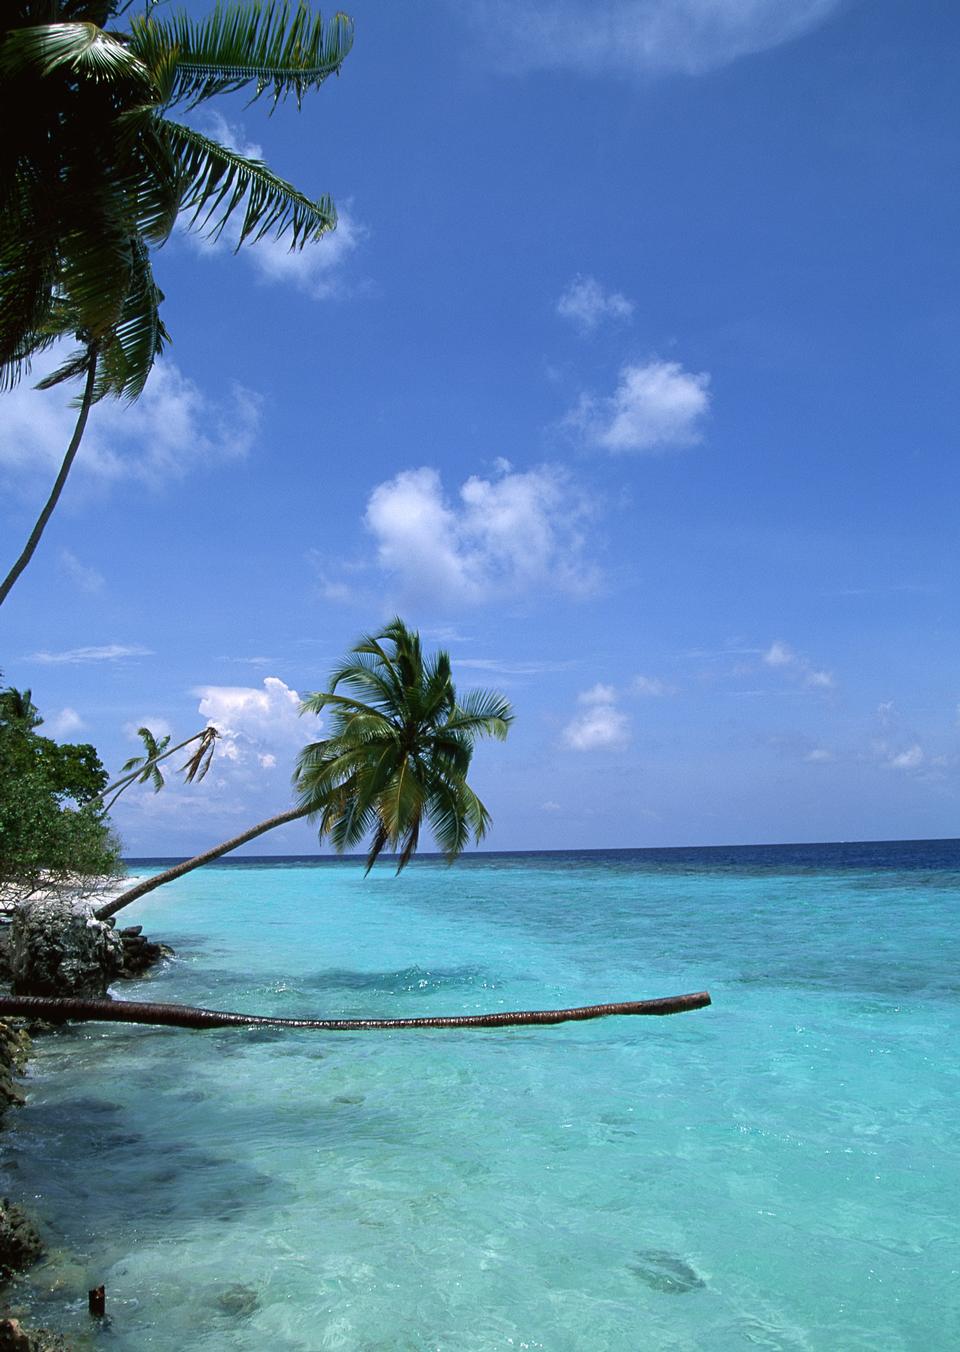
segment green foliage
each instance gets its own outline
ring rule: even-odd
[[[127,760],[122,767],[122,773],[139,770],[136,782],[143,783],[151,782],[155,793],[161,790],[165,781],[162,773],[155,762],[163,755],[171,739],[170,734],[166,734],[158,741],[150,729],[144,726],[137,729],[144,746],[144,755],[140,757],[133,757]]]
[[[40,720],[27,692],[7,690],[0,693],[0,884],[11,884],[22,891],[75,874],[93,876],[120,872],[119,846],[100,807],[87,806],[103,790],[108,778],[92,744],[60,744],[35,732]],[[36,720],[21,715],[24,697]]]
[[[441,650],[425,659],[419,637],[396,618],[379,634],[363,638],[351,651],[352,657],[332,674],[330,691],[309,695],[302,704],[303,712],[329,710],[333,736],[309,746],[300,754],[294,780],[302,806],[318,819],[321,836],[327,835],[340,852],[371,836],[366,868],[368,872],[385,846],[399,852],[397,872],[405,866],[417,846],[424,821],[449,860],[455,859],[472,837],[479,843],[489,827],[489,812],[466,782],[476,739],[483,737],[505,738],[514,717],[510,704],[498,692],[474,691],[459,700],[452,679],[449,655]]]
[[[103,0],[8,0],[0,20],[0,292],[0,384],[14,385],[36,355],[65,335],[76,335],[81,346],[44,384],[84,375],[96,363],[94,395],[138,396],[167,337],[159,312],[163,296],[154,280],[149,250],[168,238],[180,210],[192,212],[192,223],[217,235],[234,212],[243,211],[239,242],[289,234],[292,248],[300,248],[336,226],[331,198],[310,199],[257,160],[239,154],[168,116],[178,104],[188,109],[223,92],[251,88],[255,99],[267,90],[275,102],[290,94],[299,99],[339,69],[352,44],[352,22],[340,13],[327,24],[304,3],[259,3],[243,0],[218,6],[205,22],[150,12],[134,18],[125,33],[105,27],[128,6]]]

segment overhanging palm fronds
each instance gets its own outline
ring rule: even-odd
[[[191,108],[220,93],[250,87],[254,97],[300,98],[339,70],[353,42],[353,22],[341,13],[326,22],[303,1],[219,3],[208,20],[158,14],[152,8],[122,32],[104,27],[127,7],[116,0],[10,0],[0,11],[0,357],[0,390],[12,387],[29,370],[31,359],[61,338],[77,338],[79,346],[43,384],[84,377],[80,416],[57,481],[23,551],[0,588],[0,605],[31,558],[69,473],[91,404],[107,395],[136,399],[168,337],[159,314],[163,296],[153,277],[149,249],[168,238],[181,209],[216,237],[232,217],[240,216],[239,243],[284,236],[299,249],[336,227],[336,212],[330,196],[309,197],[257,159],[247,157],[167,115],[178,103]]]
[[[353,43],[353,21],[339,12],[328,24],[305,3],[275,3],[219,5],[207,19],[197,22],[184,13],[168,17],[153,14],[133,22],[129,47],[151,70],[156,69],[166,53],[176,51],[176,61],[168,75],[163,97],[170,104],[186,101],[191,107],[216,95],[254,86],[254,99],[269,90],[275,103],[292,93],[299,104],[304,93],[338,72]]]

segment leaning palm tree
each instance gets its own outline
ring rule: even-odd
[[[452,679],[449,654],[442,651],[425,658],[419,635],[395,618],[381,633],[359,640],[349,659],[332,674],[329,691],[310,695],[301,704],[301,713],[332,709],[333,736],[309,745],[299,756],[293,780],[300,802],[228,840],[136,884],[96,910],[98,919],[107,919],[146,894],[276,828],[311,815],[318,824],[320,839],[327,837],[339,852],[356,846],[368,836],[367,872],[387,845],[398,852],[397,871],[406,866],[426,824],[441,850],[451,862],[471,840],[480,841],[489,827],[490,814],[466,781],[476,740],[484,737],[505,738],[514,716],[509,702],[497,693],[476,690],[458,698]]]
[[[481,737],[505,738],[514,717],[509,703],[497,692],[473,691],[459,701],[452,679],[449,655],[442,651],[425,659],[419,636],[396,617],[381,633],[363,638],[332,677],[330,691],[307,696],[302,707],[307,712],[330,710],[334,735],[307,747],[299,757],[295,779],[302,807],[317,818],[320,831],[340,853],[370,837],[366,863],[368,873],[385,846],[398,853],[397,872],[403,869],[417,845],[425,823],[444,854],[452,861],[472,837],[479,844],[491,822],[488,811],[466,781],[476,740]]]
[[[154,792],[159,792],[165,782],[163,774],[159,769],[159,763],[193,743],[197,744],[180,770],[184,775],[185,783],[201,782],[206,775],[211,765],[219,733],[215,726],[209,725],[169,748],[170,734],[166,735],[158,743],[149,728],[142,727],[137,731],[144,743],[146,756],[129,758],[121,769],[119,778],[110,783],[87,804],[88,809],[102,806],[103,810],[109,812],[123,792],[135,782],[153,782]]]
[[[0,586],[0,605],[27,565],[59,498],[80,444],[92,404],[106,395],[136,399],[168,336],[158,313],[163,297],[153,277],[150,250],[167,239],[180,212],[187,212],[190,225],[218,236],[231,218],[239,217],[238,246],[271,233],[298,249],[334,228],[337,216],[330,197],[309,198],[259,160],[243,156],[171,114],[190,110],[218,94],[248,88],[277,102],[291,93],[297,100],[338,71],[352,44],[352,21],[339,13],[327,24],[301,0],[243,0],[218,6],[207,20],[198,22],[186,15],[158,16],[151,6],[122,29],[107,26],[130,6],[122,0],[7,0],[0,22],[0,299],[0,387],[15,385],[38,354],[71,335],[79,346],[40,386],[82,378],[76,425],[54,487],[20,556]]]

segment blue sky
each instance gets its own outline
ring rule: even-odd
[[[111,768],[133,753],[138,723],[183,737],[212,719],[225,733],[214,769],[201,786],[127,795],[115,816],[129,854],[187,854],[286,806],[295,751],[323,730],[296,715],[297,696],[319,688],[348,644],[396,612],[452,654],[459,685],[498,686],[516,703],[510,740],[477,751],[475,783],[495,817],[489,848],[603,847],[957,835],[960,825],[960,671],[957,620],[957,47],[960,11],[943,0],[683,0],[473,0],[354,5],[357,39],[341,75],[296,109],[211,103],[203,125],[241,146],[259,146],[274,167],[310,193],[332,192],[342,215],[339,232],[301,256],[263,245],[235,255],[180,232],[155,258],[173,344],[137,406],[99,405],[61,508],[1,617],[4,679],[31,689],[54,734],[95,743]],[[29,529],[70,431],[63,398],[23,387],[0,398],[3,555],[12,559]],[[257,841],[255,851],[309,852],[316,837],[304,823]]]

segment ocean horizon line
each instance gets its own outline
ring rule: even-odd
[[[892,847],[912,847],[960,845],[960,837],[904,837],[818,841],[814,840],[740,843],[720,843],[679,845],[481,850],[464,850],[455,863],[517,857],[687,854],[697,852],[771,851],[786,850],[835,850]],[[317,852],[310,853],[236,853],[210,862],[217,865],[234,866],[255,863],[345,864],[365,861],[366,853]],[[192,855],[125,855],[122,862],[128,866],[160,864],[171,865],[190,859]],[[421,851],[409,861],[408,868],[419,861],[445,861],[444,853],[437,851]],[[384,852],[380,857],[383,863],[397,860],[398,855]]]

